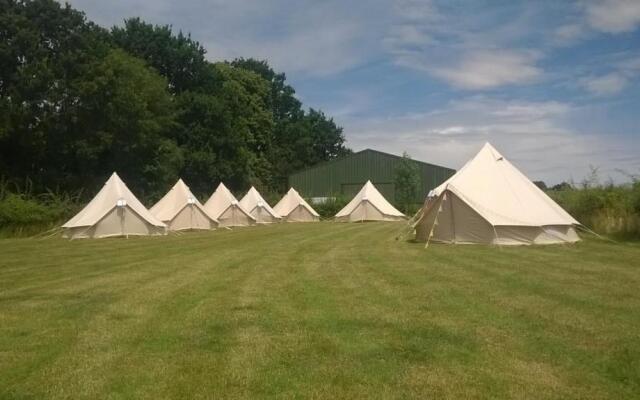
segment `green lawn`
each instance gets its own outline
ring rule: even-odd
[[[146,238],[90,240],[36,239],[0,240],[0,398],[32,399],[53,398],[254,398],[258,397],[309,398],[620,398],[640,396],[640,245],[629,243],[613,244],[591,239],[578,245],[510,248],[432,245],[426,251],[422,244],[394,240],[403,224],[383,223],[351,224],[292,224]]]

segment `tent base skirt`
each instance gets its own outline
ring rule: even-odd
[[[83,238],[95,238],[118,237],[136,236],[165,235],[167,229],[163,226],[156,226],[149,223],[141,217],[130,207],[115,207],[110,211],[96,223],[91,226],[82,226],[78,227],[64,228],[63,237],[72,239]]]

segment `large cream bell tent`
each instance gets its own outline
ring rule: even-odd
[[[249,212],[242,208],[237,200],[224,184],[220,183],[217,188],[205,204],[204,209],[209,215],[218,220],[220,227],[249,226],[256,223],[255,218],[249,214]]]
[[[144,206],[131,192],[117,174],[114,172],[94,198],[76,215],[63,225],[63,236],[70,238],[99,238],[115,236],[144,235],[161,235],[166,234],[166,225],[151,214]]]
[[[290,188],[286,195],[279,201],[273,209],[278,214],[287,222],[310,222],[319,221],[319,215],[299,194],[294,188]]]
[[[240,201],[241,207],[246,210],[255,218],[257,223],[273,223],[281,221],[281,216],[273,210],[256,189],[252,186],[247,193]]]
[[[414,226],[416,231],[416,239],[428,243],[432,241],[451,243],[475,243],[509,245],[562,243],[579,241],[575,228],[580,224],[533,183],[487,142],[479,153],[450,178],[432,191],[421,211],[417,215],[417,221]]]
[[[340,221],[356,222],[361,221],[394,221],[406,219],[404,214],[399,211],[388,202],[369,180],[346,206],[335,215],[335,220]]]
[[[156,203],[149,211],[158,219],[165,223],[170,230],[215,229],[218,225],[218,221],[207,213],[201,204],[183,181],[184,180],[180,179],[176,183],[163,198]]]

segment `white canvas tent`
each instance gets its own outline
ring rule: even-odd
[[[177,183],[171,188],[167,194],[150,209],[150,212],[158,219],[164,222],[170,230],[209,229],[214,229],[218,226],[218,222],[206,212],[201,204],[183,181],[180,178]]]
[[[339,221],[357,222],[358,221],[393,221],[405,219],[405,216],[388,202],[369,180],[363,187],[345,207],[336,214],[335,219]]]
[[[218,220],[220,227],[247,226],[255,224],[255,219],[244,209],[240,205],[236,199],[223,183],[220,184],[205,204],[204,209],[209,215]]]
[[[417,240],[428,242],[433,241],[451,243],[478,243],[508,245],[533,244],[543,244],[573,242],[579,241],[575,228],[579,223],[535,185],[487,142],[479,153],[454,175],[431,192],[423,208],[417,215],[415,227]]]
[[[272,223],[279,222],[281,219],[280,215],[274,211],[255,188],[251,187],[250,189],[240,201],[240,205],[246,210],[255,218],[257,223]]]
[[[159,235],[166,234],[166,225],[151,214],[130,191],[118,175],[114,172],[99,192],[81,211],[62,226],[64,237],[75,238],[99,238],[115,236],[144,235]]]
[[[274,211],[282,217],[286,222],[311,222],[319,220],[319,215],[299,194],[295,189],[291,188],[286,195],[278,202],[274,208]]]

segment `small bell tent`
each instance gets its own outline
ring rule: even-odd
[[[290,188],[286,195],[279,201],[273,209],[277,213],[287,222],[313,222],[319,220],[319,215],[299,194],[294,188]]]
[[[177,183],[171,188],[167,194],[150,209],[151,214],[166,224],[169,230],[214,229],[218,226],[218,222],[205,211],[202,205],[192,193],[187,185],[180,178]]]
[[[256,219],[257,223],[273,223],[281,221],[281,216],[273,210],[254,187],[251,187],[247,193],[240,201],[240,206],[246,210]]]
[[[131,192],[117,174],[114,172],[102,188],[96,195],[81,211],[62,226],[64,237],[73,238],[98,238],[118,236],[141,235],[161,235],[166,234],[166,225],[151,214]]]
[[[217,188],[205,204],[204,207],[205,211],[219,222],[219,227],[248,226],[256,223],[255,219],[246,210],[242,208],[237,200],[224,184],[220,183]]]
[[[405,219],[405,216],[388,202],[369,180],[345,207],[336,214],[335,219],[338,221],[354,222],[363,221],[395,221]]]

